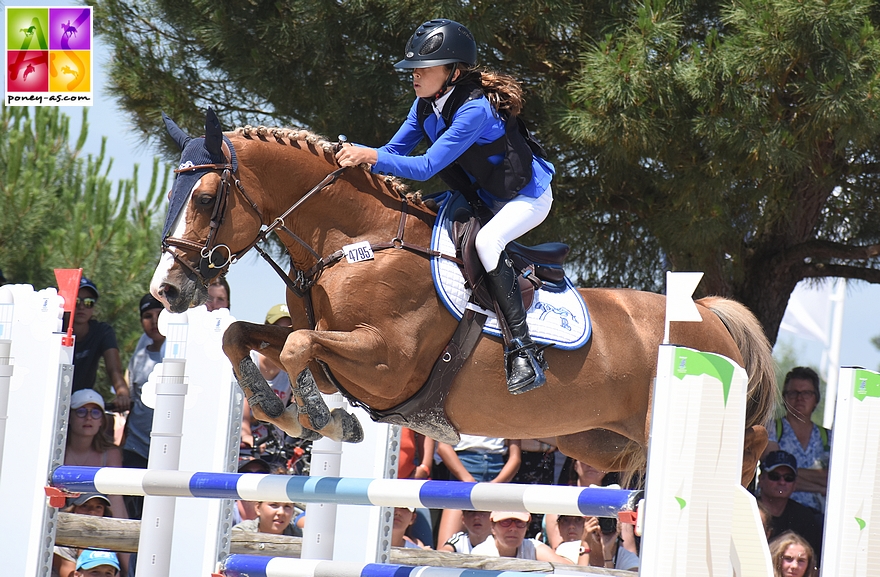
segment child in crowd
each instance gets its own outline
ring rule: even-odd
[[[85,550],[79,557],[77,561],[76,569],[74,573],[74,577],[117,577],[120,573],[120,565],[116,554],[112,552],[91,550]]]

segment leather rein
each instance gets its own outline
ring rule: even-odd
[[[225,271],[251,249],[255,248],[297,297],[303,298],[310,328],[314,331],[316,324],[310,290],[318,281],[324,270],[332,266],[344,258],[345,252],[341,249],[323,257],[285,225],[285,219],[308,199],[335,182],[347,167],[341,167],[331,172],[257,235],[243,250],[234,253],[226,244],[216,244],[218,230],[225,220],[230,190],[238,190],[265,226],[262,211],[247,193],[231,163],[231,155],[225,142],[221,147],[228,162],[221,164],[208,164],[189,166],[175,170],[176,173],[207,169],[220,173],[221,181],[218,187],[207,238],[204,244],[169,236],[162,240],[162,251],[171,253],[174,260],[191,271],[207,286],[212,278]],[[279,235],[279,230],[284,232],[303,247],[316,259],[316,263],[307,270],[300,269],[291,260],[295,278],[291,278],[259,244],[272,233]],[[439,257],[461,264],[461,259],[421,246],[404,242],[404,232],[409,209],[408,198],[401,196],[401,215],[396,236],[389,241],[370,245],[373,250],[404,249],[429,257]],[[201,257],[196,267],[180,255],[185,251],[197,252]]]

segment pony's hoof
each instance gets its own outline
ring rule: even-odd
[[[338,408],[330,412],[335,417],[338,411],[342,429],[342,442],[358,443],[363,441],[364,433],[361,425],[355,416]]]
[[[306,368],[297,376],[297,394],[302,399],[303,405],[301,406],[300,423],[310,429],[319,430],[327,426],[331,419],[330,411],[323,399],[312,374],[310,370]],[[303,422],[303,410],[309,422]]]

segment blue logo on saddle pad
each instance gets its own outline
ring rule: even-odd
[[[526,314],[531,336],[535,341],[546,344],[552,344],[558,348],[569,350],[580,348],[590,340],[591,326],[586,304],[570,280],[565,278],[566,289],[562,291],[539,290],[535,292],[534,302]],[[465,287],[463,276],[457,265],[448,259],[433,257],[431,263],[433,280],[438,294],[447,309],[457,320],[461,319],[468,304],[471,291]],[[446,254],[455,255],[455,247],[450,234],[451,227],[448,201],[451,195],[435,198],[442,207],[437,216],[432,235],[431,248]],[[490,316],[483,328],[483,332],[499,338],[501,333],[493,311],[481,311]]]

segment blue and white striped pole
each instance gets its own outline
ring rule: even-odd
[[[230,555],[225,561],[221,570],[226,577],[534,577],[535,573],[420,566],[408,566],[389,564],[364,564],[352,562],[328,561],[265,557],[245,555]]]
[[[53,486],[72,492],[98,492],[109,494],[215,498],[288,502],[408,507],[443,508],[490,511],[495,510],[614,517],[621,511],[634,511],[643,492],[608,488],[416,480],[316,477],[277,475],[146,470],[136,469],[63,466],[54,470],[51,480]]]

